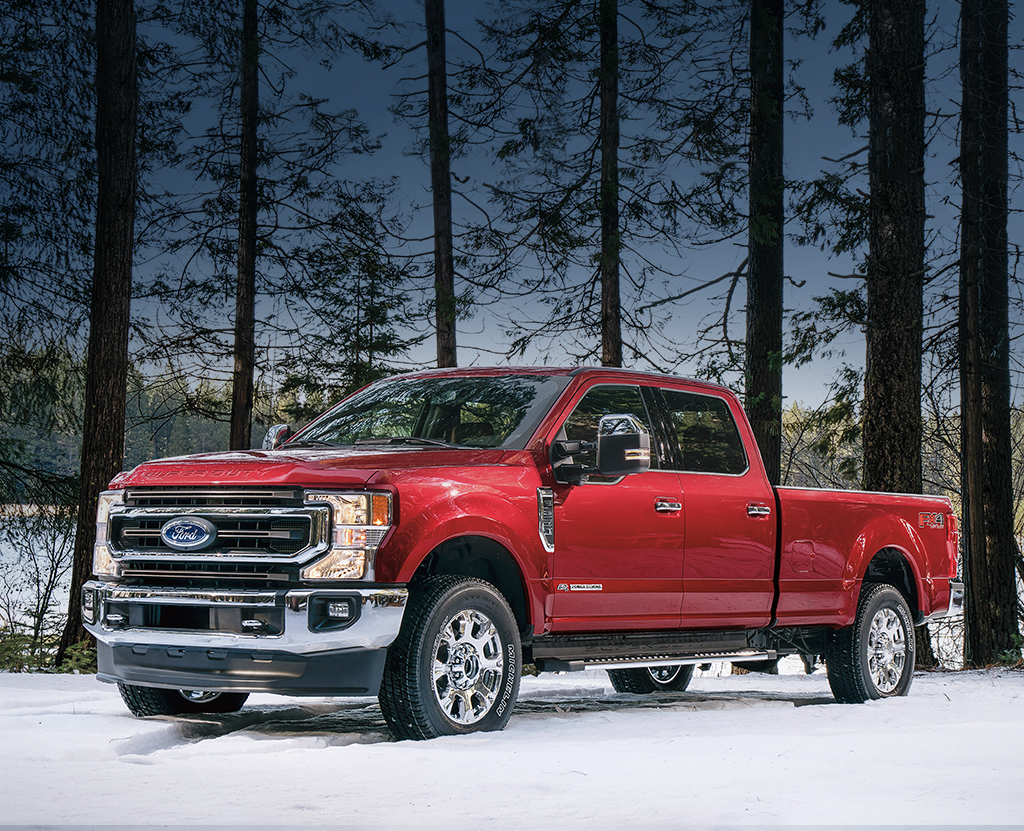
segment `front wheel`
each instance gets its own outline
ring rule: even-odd
[[[122,698],[133,715],[140,717],[160,715],[177,715],[191,713],[216,713],[220,714],[234,712],[240,709],[248,698],[248,693],[233,693],[187,690],[172,690],[131,685],[118,683],[118,688]]]
[[[887,584],[865,585],[860,598],[856,616],[852,626],[833,632],[828,639],[825,661],[829,683],[836,700],[842,703],[861,703],[868,700],[907,695],[912,682],[916,653],[916,646],[911,614],[906,600],[898,590]]]
[[[425,739],[445,735],[500,730],[508,723],[518,693],[521,670],[521,644],[515,619],[504,597],[490,583],[462,576],[446,575],[426,579],[412,592],[399,635],[388,650],[379,698],[382,713],[393,733],[400,739]]]
[[[684,691],[692,678],[694,670],[693,665],[675,665],[672,666],[607,670],[612,686],[617,692],[624,693],[646,694],[656,692]]]

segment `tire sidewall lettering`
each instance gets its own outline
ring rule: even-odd
[[[498,717],[502,716],[506,707],[512,698],[515,684],[516,674],[518,671],[516,657],[516,650],[514,644],[510,642],[506,644],[506,664],[504,668],[504,687],[502,696],[500,701],[494,712]]]
[[[513,641],[515,632],[506,631],[506,627],[500,624],[499,617],[500,608],[491,597],[476,595],[467,598],[457,595],[446,601],[447,608],[456,608],[452,613],[446,610],[439,620],[430,655],[424,655],[425,664],[423,676],[431,704],[457,732],[472,732],[449,718],[434,698],[434,691],[431,687],[429,667],[443,638],[445,631],[455,617],[467,611],[480,612],[489,618],[496,627],[504,652],[504,664],[502,668],[501,695],[497,702],[475,725],[476,729],[487,729],[493,722],[499,722],[516,700],[516,684],[518,668],[517,648]]]
[[[899,602],[889,598],[876,599],[866,608],[861,625],[860,641],[862,679],[870,698],[875,700],[904,695],[909,688],[916,658],[914,643],[915,633],[905,602]],[[899,619],[905,640],[906,650],[904,664],[900,679],[894,690],[890,692],[884,692],[877,687],[868,669],[869,637],[872,621],[877,614],[885,608],[891,609]],[[895,588],[891,591],[898,593]]]

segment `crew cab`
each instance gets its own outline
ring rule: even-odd
[[[908,693],[915,660],[914,626],[961,610],[957,521],[947,498],[771,486],[740,403],[725,387],[683,378],[611,368],[483,368],[422,371],[381,380],[358,391],[296,433],[272,427],[263,449],[151,461],[116,477],[99,499],[93,580],[82,591],[83,618],[98,643],[99,679],[118,684],[128,708],[138,716],[235,710],[251,691],[311,696],[376,695],[388,724],[399,739],[501,729],[512,715],[524,663],[546,672],[604,667],[617,691],[637,693],[685,689],[696,665],[722,660],[762,669],[788,654],[823,655],[835,699],[851,703]]]

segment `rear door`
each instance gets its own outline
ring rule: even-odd
[[[774,493],[758,461],[747,457],[739,424],[747,432],[747,442],[753,442],[736,399],[695,389],[665,388],[659,391],[670,435],[674,441],[672,465],[678,471],[687,518],[684,543],[682,622],[686,628],[761,627],[769,622],[774,591],[773,585],[777,520]]]

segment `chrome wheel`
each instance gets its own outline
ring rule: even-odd
[[[670,683],[676,678],[682,670],[682,666],[676,665],[677,666],[655,667],[649,668],[652,679],[656,684],[663,685]]]
[[[454,615],[441,629],[434,641],[432,669],[434,695],[443,712],[454,722],[460,725],[473,725],[489,713],[497,698],[503,676],[504,661],[502,640],[494,623],[488,616],[477,610],[464,610]]]
[[[179,690],[144,687],[119,683],[118,688],[125,703],[133,714],[139,717],[177,715],[188,713],[211,713],[223,714],[238,711],[247,699],[249,693],[188,690]]]
[[[890,584],[864,584],[853,624],[830,632],[826,640],[825,659],[829,684],[837,701],[845,703],[855,703],[895,696],[906,696],[912,683],[916,650],[911,609],[901,592]]]
[[[614,689],[619,693],[647,694],[657,692],[678,692],[686,690],[694,671],[693,665],[670,665],[670,666],[617,669],[608,670],[608,675]]]
[[[382,713],[396,739],[428,739],[440,736],[503,729],[512,715],[521,676],[522,654],[517,621],[503,595],[491,584],[475,578],[458,575],[439,575],[422,579],[412,588],[399,635],[388,649],[379,697]]]
[[[221,693],[213,691],[187,690],[178,690],[179,694],[186,700],[194,704],[201,704],[213,701],[220,697]]]
[[[906,661],[907,647],[907,634],[899,617],[891,607],[878,609],[871,621],[868,637],[868,670],[875,685],[882,694],[893,693],[901,680]]]

